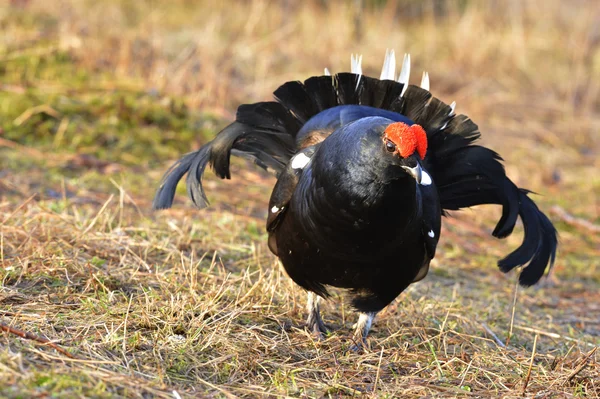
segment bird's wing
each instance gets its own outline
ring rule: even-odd
[[[422,226],[421,233],[423,237],[426,253],[422,266],[413,282],[419,281],[427,275],[431,259],[435,258],[436,248],[439,240],[441,227],[441,216],[442,212],[437,190],[434,182],[430,180],[430,184],[417,186],[418,188],[417,192],[420,197]]]
[[[251,159],[260,167],[278,172],[282,170],[296,150],[294,135],[300,129],[301,125],[288,111],[285,107],[276,102],[263,102],[254,104],[243,105],[238,108],[236,121],[227,126],[211,141],[195,152],[189,153],[176,162],[165,174],[153,201],[153,208],[158,209],[168,208],[172,206],[177,184],[187,172],[187,190],[189,196],[197,207],[203,208],[209,205],[202,184],[202,177],[207,165],[211,165],[217,175],[222,178],[230,179],[230,154]]]
[[[269,208],[266,226],[267,231],[269,235],[268,244],[272,252],[277,255],[277,248],[275,235],[275,231],[286,213],[295,190],[301,175],[313,156],[318,146],[318,144],[303,149],[293,156],[281,173],[273,189],[269,203]]]
[[[422,233],[424,238],[425,246],[429,259],[433,259],[435,256],[436,249],[439,239],[441,227],[441,214],[442,212],[437,191],[435,184],[429,184],[431,185],[424,186],[420,185],[418,190],[421,196],[422,209]]]

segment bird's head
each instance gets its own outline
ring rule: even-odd
[[[425,130],[419,125],[414,124],[410,126],[403,122],[395,122],[388,125],[383,132],[383,144],[386,151],[392,156],[397,158],[398,164],[420,184],[430,184],[430,177],[423,170],[421,166],[421,162],[425,157],[427,149],[427,136]]]
[[[325,139],[311,162],[313,173],[322,177],[321,185],[331,181],[338,181],[351,187],[365,187],[373,183],[380,183],[387,184],[397,180],[408,181],[412,179],[421,185],[432,185],[432,179],[422,165],[427,149],[427,137],[423,128],[415,124],[407,118],[402,122],[396,122],[388,118],[377,116],[368,116],[342,126]]]

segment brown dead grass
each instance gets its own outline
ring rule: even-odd
[[[152,193],[168,163],[161,151],[151,148],[148,155],[166,162],[146,167],[78,162],[78,155],[58,146],[50,148],[4,140],[0,155],[0,321],[7,326],[48,338],[77,357],[73,360],[42,344],[5,332],[0,335],[0,397],[341,397],[600,397],[600,363],[594,350],[600,343],[600,239],[596,233],[551,214],[561,233],[561,250],[552,277],[536,288],[515,290],[516,275],[501,275],[493,263],[520,242],[517,236],[500,243],[488,237],[499,210],[484,208],[456,213],[445,225],[438,257],[427,279],[411,287],[379,316],[370,339],[371,350],[363,355],[348,351],[354,315],[337,295],[324,306],[324,318],[334,331],[324,342],[316,342],[303,328],[305,294],[286,277],[265,245],[264,210],[273,180],[238,161],[231,183],[208,178],[207,186],[213,207],[198,213],[181,197],[172,211],[150,212]],[[549,212],[553,204],[592,223],[599,224],[600,82],[600,6],[596,2],[528,1],[451,3],[444,18],[397,1],[363,11],[363,38],[354,40],[352,3],[332,3],[328,9],[311,2],[300,4],[253,1],[230,3],[213,1],[179,2],[29,2],[24,10],[2,8],[0,48],[0,91],[25,97],[32,90],[80,100],[116,92],[158,91],[157,101],[166,96],[182,97],[188,106],[229,118],[238,103],[267,99],[278,84],[290,79],[303,79],[328,67],[333,71],[347,70],[350,51],[363,53],[366,73],[377,76],[386,47],[413,54],[415,72],[426,67],[432,78],[432,91],[480,123],[485,142],[506,157],[508,174],[521,185],[545,195],[536,197],[541,208]],[[70,54],[69,67],[93,77],[75,85],[59,72],[38,76],[30,70],[55,52]],[[0,115],[11,113],[7,99],[0,101]],[[14,61],[24,57],[33,60],[26,67]],[[60,132],[60,114],[54,132]]]

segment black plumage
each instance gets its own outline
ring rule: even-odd
[[[528,191],[519,188],[506,176],[501,157],[490,149],[474,144],[480,135],[477,125],[464,115],[455,115],[454,108],[433,97],[428,90],[390,80],[380,80],[353,73],[341,73],[334,76],[313,77],[303,82],[287,82],[274,92],[277,101],[240,106],[235,121],[197,152],[186,155],[167,172],[153,203],[156,209],[171,207],[177,183],[187,171],[188,194],[200,209],[208,204],[200,180],[209,163],[220,178],[230,178],[229,159],[231,154],[251,158],[258,166],[276,171],[278,178],[271,197],[267,225],[270,250],[278,256],[290,277],[309,292],[309,325],[316,332],[322,331],[324,326],[318,313],[318,297],[328,297],[327,285],[348,289],[352,305],[361,313],[355,337],[360,342],[365,338],[374,315],[392,301],[409,285],[425,276],[439,240],[442,216],[445,212],[482,204],[501,204],[503,213],[492,234],[500,239],[510,235],[520,215],[525,231],[522,245],[497,263],[504,273],[523,265],[519,283],[526,286],[536,283],[554,261],[557,245],[557,233],[551,222],[528,196]],[[415,152],[402,155],[389,149],[402,143],[390,142],[388,134],[392,126],[405,126],[410,129],[419,124],[426,132],[427,150],[423,159]]]

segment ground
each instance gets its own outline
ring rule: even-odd
[[[46,397],[294,397],[309,398],[359,396],[380,397],[600,397],[600,265],[600,7],[597,2],[535,1],[460,2],[366,1],[361,11],[355,2],[179,1],[11,1],[0,6],[0,346],[0,396],[11,398]],[[265,100],[280,83],[321,73],[325,66],[334,72],[349,70],[350,53],[362,52],[364,73],[377,77],[386,48],[413,55],[413,83],[418,83],[423,68],[430,72],[432,93],[478,122],[486,144],[503,155],[510,178],[539,194],[533,196],[560,231],[560,251],[551,275],[534,288],[516,288],[517,273],[503,275],[494,264],[520,243],[522,226],[504,242],[490,237],[500,211],[493,206],[453,213],[444,223],[439,250],[429,275],[406,291],[376,319],[366,354],[349,351],[355,314],[344,304],[342,291],[324,305],[324,319],[333,332],[319,343],[303,328],[305,293],[291,282],[267,247],[264,225],[268,198],[274,178],[243,162],[235,161],[231,181],[221,181],[208,171],[206,187],[212,206],[200,212],[192,207],[182,186],[173,210],[152,212],[151,200],[164,170],[181,154],[199,147],[232,119],[238,103]]]

